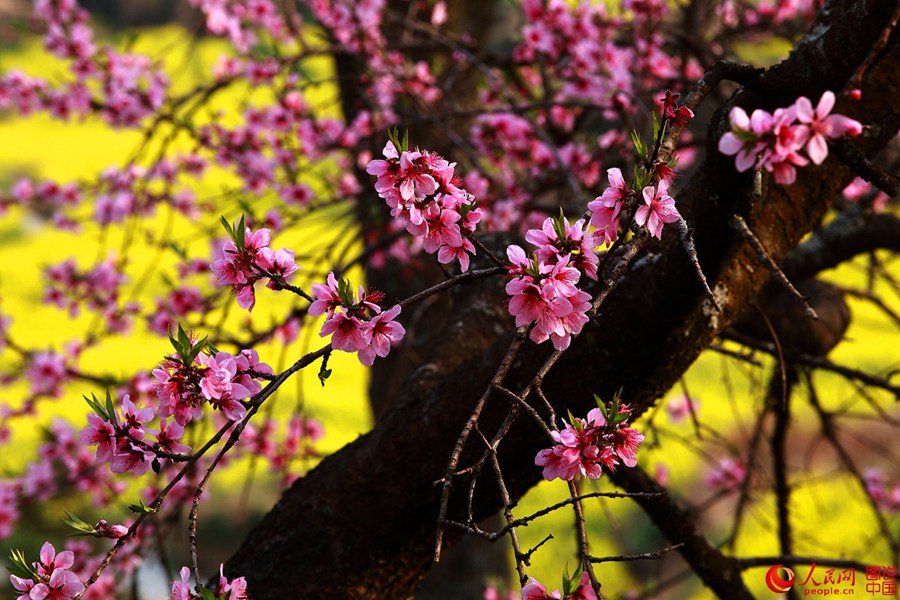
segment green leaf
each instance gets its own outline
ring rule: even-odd
[[[240,251],[242,249],[246,246],[245,245],[246,224],[245,223],[246,219],[244,214],[242,214],[236,230],[235,232],[236,236],[236,245]]]
[[[564,568],[564,572],[562,580],[562,595],[567,598],[571,595],[572,591],[572,580],[570,576],[569,576],[567,564]]]
[[[27,562],[23,552],[18,549],[11,549],[9,559],[12,566],[5,567],[11,574],[24,579],[30,579],[36,582],[40,580],[40,577],[32,565]]]
[[[234,230],[230,222],[226,219],[224,215],[220,215],[220,221],[228,234],[230,239],[235,242]]]
[[[559,217],[553,217],[551,221],[553,229],[560,243],[566,239],[565,218],[562,208],[560,208]]]
[[[109,423],[110,418],[107,411],[92,392],[90,399],[85,395],[82,396],[86,402],[93,411],[105,421]]]
[[[567,412],[571,426],[577,431],[582,431],[583,427],[582,423],[573,416],[571,412],[567,408]]]
[[[64,523],[79,532],[72,535],[79,536],[97,536],[97,531],[93,526],[67,511],[65,511],[67,518],[63,519]]]
[[[115,425],[118,426],[117,416],[109,390],[107,388],[106,393],[106,407],[107,413],[109,417],[108,420]]]
[[[152,514],[158,511],[157,510],[147,506],[144,504],[143,500],[139,500],[139,504],[132,504],[128,506],[129,510],[134,513],[139,514]]]
[[[323,387],[325,386],[325,381],[330,377],[332,373],[332,369],[322,368],[318,374],[318,378],[320,382]]]
[[[641,159],[646,162],[648,159],[648,155],[647,148],[641,138],[639,134],[636,130],[631,130],[631,140],[636,152],[637,156]]]
[[[342,275],[338,281],[338,294],[344,306],[352,306],[354,303],[354,291],[351,282]]]
[[[209,589],[202,585],[198,585],[197,589],[200,593],[202,600],[219,600],[215,594]]]

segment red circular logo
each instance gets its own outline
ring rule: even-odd
[[[784,567],[780,563],[769,568],[766,574],[766,584],[771,591],[779,594],[787,592],[793,585],[795,578],[794,572],[790,568]],[[782,579],[777,570],[782,568],[786,574],[786,578]]]

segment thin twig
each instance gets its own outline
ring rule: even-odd
[[[743,218],[739,215],[732,216],[732,225],[737,231],[741,233],[754,249],[761,262],[770,270],[775,277],[790,293],[794,298],[798,300],[804,305],[807,314],[810,318],[817,320],[818,316],[809,304],[807,300],[793,285],[781,269],[771,258],[768,254],[760,241],[751,230]]]
[[[653,560],[661,558],[670,552],[680,548],[684,545],[680,543],[662,549],[657,551],[637,554],[602,557],[597,557],[589,556],[588,561],[595,564],[606,562],[622,562],[642,560]]]
[[[695,272],[710,302],[717,313],[722,311],[715,297],[701,268],[692,236],[692,232],[683,218],[678,220],[679,236],[681,244],[688,256],[691,262]]]
[[[577,484],[574,480],[570,480],[568,484],[570,495],[573,499],[572,504],[575,516],[575,521],[578,543],[578,553],[579,559],[588,575],[594,592],[599,592],[600,586],[593,569],[590,559],[589,545],[583,509]]]

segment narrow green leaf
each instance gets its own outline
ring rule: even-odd
[[[138,504],[132,504],[128,506],[129,510],[134,513],[139,514],[151,514],[157,512],[155,509],[149,507],[144,504],[143,500],[140,500]]]
[[[235,239],[234,231],[230,222],[226,219],[224,215],[220,215],[220,221],[228,234],[230,239],[233,241],[237,241]]]
[[[77,531],[76,536],[97,536],[97,531],[93,526],[67,511],[64,511],[68,518],[63,519],[64,523]]]
[[[12,566],[5,567],[11,574],[24,579],[30,579],[36,582],[40,580],[40,577],[32,566],[26,559],[23,552],[18,549],[11,549],[9,557]]]
[[[118,420],[114,405],[110,394],[108,388],[106,391],[106,407],[107,413],[109,417],[108,419],[113,425],[118,426]]]

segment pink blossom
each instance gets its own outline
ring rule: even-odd
[[[745,111],[739,107],[733,107],[729,115],[731,131],[725,133],[719,141],[718,148],[720,152],[726,155],[736,155],[736,167],[739,172],[743,172],[754,166],[757,160],[757,155],[767,146],[763,138],[771,130],[772,122],[772,116],[768,112],[758,109],[753,112],[752,117],[748,117]]]
[[[706,479],[707,486],[713,489],[726,493],[736,493],[740,488],[747,475],[746,470],[741,460],[727,457],[720,460],[709,472]]]
[[[334,334],[332,338],[332,348],[349,352],[354,352],[366,349],[371,341],[371,331],[365,327],[363,321],[356,317],[343,313],[336,313],[326,321],[320,332],[320,336],[324,337],[330,334]]]
[[[190,582],[190,569],[186,566],[181,568],[180,573],[180,581],[173,581],[170,594],[171,600],[192,600],[192,596]]]
[[[67,380],[67,370],[64,358],[60,355],[53,352],[39,352],[34,355],[28,368],[26,376],[31,385],[31,392],[36,395],[42,395],[59,396],[62,392],[61,386]]]
[[[529,583],[522,588],[522,600],[543,600],[552,599],[556,600],[561,599],[560,591],[556,590],[551,594],[549,594],[544,586],[534,578],[530,578]]]
[[[602,194],[586,205],[591,213],[590,224],[598,230],[594,234],[598,243],[613,243],[618,236],[619,214],[625,200],[630,196],[631,192],[625,183],[619,168],[612,168],[607,171],[609,185]]]
[[[597,255],[594,251],[592,237],[585,235],[586,224],[582,219],[570,225],[565,217],[560,216],[556,218],[548,218],[544,220],[541,229],[531,229],[525,235],[526,241],[538,247],[535,253],[541,263],[549,265],[556,264],[564,257],[568,257],[568,264],[577,269],[593,280],[597,280],[597,267],[599,260]]]
[[[268,247],[271,237],[269,230],[264,227],[253,233],[249,227],[245,227],[243,248],[237,248],[234,241],[226,241],[221,249],[221,257],[213,262],[210,267],[217,277],[218,285],[231,285],[240,307],[251,311],[255,304],[254,283],[263,278],[270,278],[266,285],[273,290],[281,289],[281,284],[300,268],[294,262],[294,252],[288,248],[274,251]]]
[[[216,592],[219,597],[223,598],[227,597],[230,600],[248,600],[247,589],[247,584],[244,577],[239,577],[230,581],[225,578],[223,572],[223,565],[220,565],[220,573],[218,585]]]
[[[311,316],[318,316],[326,313],[330,318],[342,302],[339,292],[338,283],[333,272],[329,272],[326,285],[316,283],[312,285],[312,296],[317,299],[309,305],[308,312]]]
[[[363,365],[369,366],[373,364],[375,356],[386,357],[390,351],[391,347],[397,344],[405,334],[405,329],[401,324],[394,321],[401,311],[400,305],[395,305],[394,307],[375,316],[367,324],[371,337],[370,345],[358,352],[358,358]]]
[[[799,97],[795,104],[798,121],[809,125],[810,134],[806,149],[809,158],[817,165],[822,163],[828,155],[827,138],[836,139],[845,134],[852,136],[859,135],[862,131],[862,124],[855,120],[838,114],[829,115],[835,103],[835,96],[833,92],[827,90],[821,97],[814,112],[811,103],[806,97]]]
[[[636,467],[636,452],[644,437],[639,431],[633,428],[625,427],[619,427],[611,435],[611,442],[615,453],[626,467]]]
[[[469,239],[461,238],[459,245],[454,245],[446,244],[441,246],[438,252],[438,261],[442,264],[447,264],[455,260],[459,262],[461,272],[466,273],[470,265],[470,261],[469,254],[475,254],[475,247]]]
[[[185,366],[178,361],[166,359],[152,373],[157,380],[156,389],[160,404],[157,412],[160,417],[174,416],[177,423],[183,426],[193,420],[199,419],[202,415],[201,400],[199,384],[200,376],[193,367]]]
[[[91,413],[87,415],[88,426],[81,430],[79,437],[81,443],[90,446],[97,446],[96,460],[100,462],[107,462],[111,459],[116,443],[115,431],[111,423],[104,420],[97,414]]]
[[[210,403],[213,407],[221,411],[229,420],[236,421],[242,420],[246,414],[246,408],[239,401],[250,397],[251,393],[247,388],[235,381],[238,377],[237,368],[235,357],[225,352],[218,352],[215,357],[211,356],[199,355],[197,359],[200,364],[207,367],[200,382],[201,393]]]
[[[84,590],[84,585],[74,573],[63,568],[57,568],[50,574],[49,579],[46,583],[42,582],[35,585],[30,592],[28,597],[32,600],[71,600]]]
[[[681,423],[691,411],[697,412],[699,405],[698,401],[689,397],[685,394],[673,397],[667,402],[666,406],[669,416],[673,423]]]
[[[125,439],[119,438],[117,442],[110,468],[113,473],[129,473],[136,476],[142,475],[146,473],[154,456],[139,446]]]
[[[635,214],[635,223],[639,225],[646,225],[651,234],[660,240],[663,224],[676,222],[682,217],[675,207],[675,200],[667,194],[668,184],[664,181],[660,181],[657,187],[648,186],[641,190],[645,205],[639,206]]]
[[[160,421],[160,429],[154,433],[157,440],[156,447],[161,451],[175,454],[180,453],[184,453],[190,450],[190,447],[179,442],[182,438],[184,434],[184,427],[174,421],[170,423],[163,417]]]
[[[597,600],[596,594],[591,584],[588,572],[582,572],[578,585],[575,589],[567,588],[572,591],[564,598],[559,590],[555,590],[551,593],[548,593],[545,587],[539,582],[532,577],[529,582],[522,590],[522,600]]]
[[[35,586],[35,582],[31,579],[24,579],[10,574],[10,580],[14,589],[19,596],[17,596],[17,600],[27,599],[30,598],[30,592]]]
[[[48,576],[58,569],[70,569],[74,563],[74,553],[70,551],[65,551],[56,553],[54,546],[46,541],[42,546],[39,555],[40,560],[36,567],[39,575],[44,576]]]

